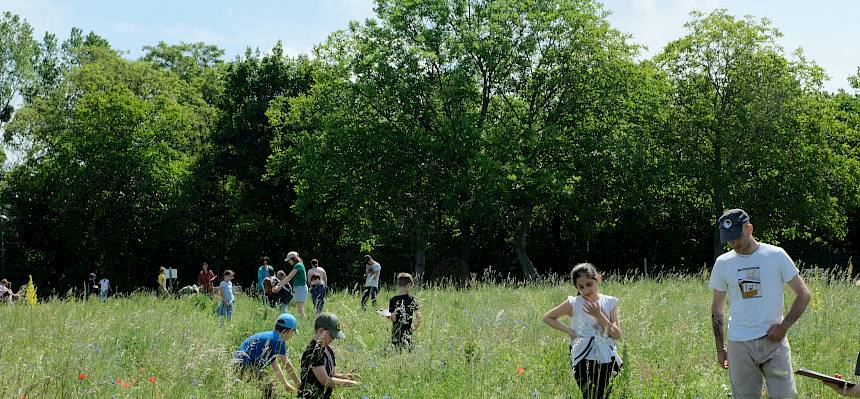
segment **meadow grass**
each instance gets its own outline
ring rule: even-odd
[[[212,299],[199,296],[168,300],[149,295],[135,295],[107,300],[52,300],[35,305],[0,306],[0,398],[190,398],[255,398],[261,396],[254,386],[235,380],[228,365],[231,353],[251,333],[271,329],[278,312],[264,306],[256,299],[239,294],[233,321],[219,329]],[[340,291],[329,295],[325,309],[338,315],[345,324],[346,340],[335,342],[338,370],[359,372],[361,386],[334,390],[334,398],[577,398],[579,393],[570,371],[567,336],[541,323],[542,314],[576,292],[570,283],[548,280],[535,284],[523,284],[510,281],[474,282],[461,289],[433,286],[413,291],[420,302],[423,322],[415,337],[416,349],[399,354],[388,347],[391,323],[372,312],[359,310],[359,292]],[[626,280],[608,279],[600,292],[620,298],[619,316],[624,334],[618,345],[625,363],[621,375],[616,377],[613,398],[726,398],[728,373],[716,366],[710,316],[711,292],[703,276],[668,276],[655,280],[632,279]],[[831,373],[852,374],[855,357],[860,346],[860,289],[843,277],[807,269],[804,273],[814,297],[804,316],[789,332],[794,365]],[[300,321],[298,334],[287,343],[291,360],[298,368],[300,355],[313,334],[311,319]],[[797,382],[801,398],[835,398],[835,394],[815,380],[800,377]],[[394,291],[382,290],[377,307],[384,307]],[[794,296],[786,291],[786,308]]]

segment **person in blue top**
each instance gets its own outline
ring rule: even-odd
[[[257,286],[258,290],[262,292],[263,288],[263,280],[267,277],[271,277],[271,276],[268,270],[269,266],[269,258],[263,255],[260,259],[262,265],[258,268],[257,277]]]
[[[269,379],[263,370],[270,365],[276,377],[287,392],[296,391],[301,381],[296,370],[286,355],[286,342],[297,332],[297,319],[289,313],[282,313],[276,322],[273,330],[256,333],[242,342],[238,349],[234,352],[232,360],[234,371],[241,379],[247,382],[255,382],[259,384],[264,399],[272,398],[276,387],[276,382]],[[295,385],[291,385],[285,377],[281,367],[282,362]]]

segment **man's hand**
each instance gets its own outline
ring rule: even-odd
[[[727,351],[724,349],[722,349],[717,351],[717,363],[724,369],[728,369],[728,364]]]
[[[788,328],[782,326],[782,324],[774,324],[768,329],[768,333],[767,338],[774,342],[781,342],[785,337],[787,333]]]

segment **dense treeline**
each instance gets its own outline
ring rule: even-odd
[[[376,0],[377,17],[334,33],[309,56],[289,57],[279,44],[266,54],[249,51],[229,62],[218,47],[201,43],[146,46],[140,59],[127,59],[102,37],[75,29],[62,44],[50,32],[37,41],[25,20],[6,12],[0,21],[0,122],[7,151],[17,157],[4,171],[0,196],[3,212],[4,276],[20,281],[28,274],[58,293],[81,282],[91,270],[108,276],[122,289],[153,285],[159,265],[175,266],[189,283],[202,262],[238,271],[238,283],[250,283],[262,254],[280,260],[289,249],[320,260],[340,287],[359,282],[360,254],[372,251],[388,271],[408,270],[433,278],[461,278],[488,268],[522,277],[567,270],[572,262],[590,260],[605,269],[640,270],[645,259],[651,268],[700,269],[722,251],[713,222],[725,208],[744,207],[752,216],[758,237],[787,247],[795,257],[821,265],[843,264],[860,249],[860,73],[849,80],[856,93],[828,93],[821,87],[826,73],[799,51],[789,54],[776,44],[780,32],[766,20],[732,17],[724,11],[692,15],[685,36],[668,44],[655,58],[641,60],[635,42],[610,26],[601,5],[589,0]]]

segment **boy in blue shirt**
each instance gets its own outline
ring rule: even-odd
[[[256,333],[242,342],[238,350],[234,352],[232,361],[235,373],[244,381],[259,383],[261,388],[264,399],[272,398],[277,383],[270,380],[262,370],[271,364],[272,370],[287,392],[294,391],[301,382],[294,367],[286,355],[286,342],[297,332],[297,319],[289,313],[283,313],[278,317],[273,330]],[[281,363],[283,363],[295,384],[295,387],[288,382],[281,368]]]

